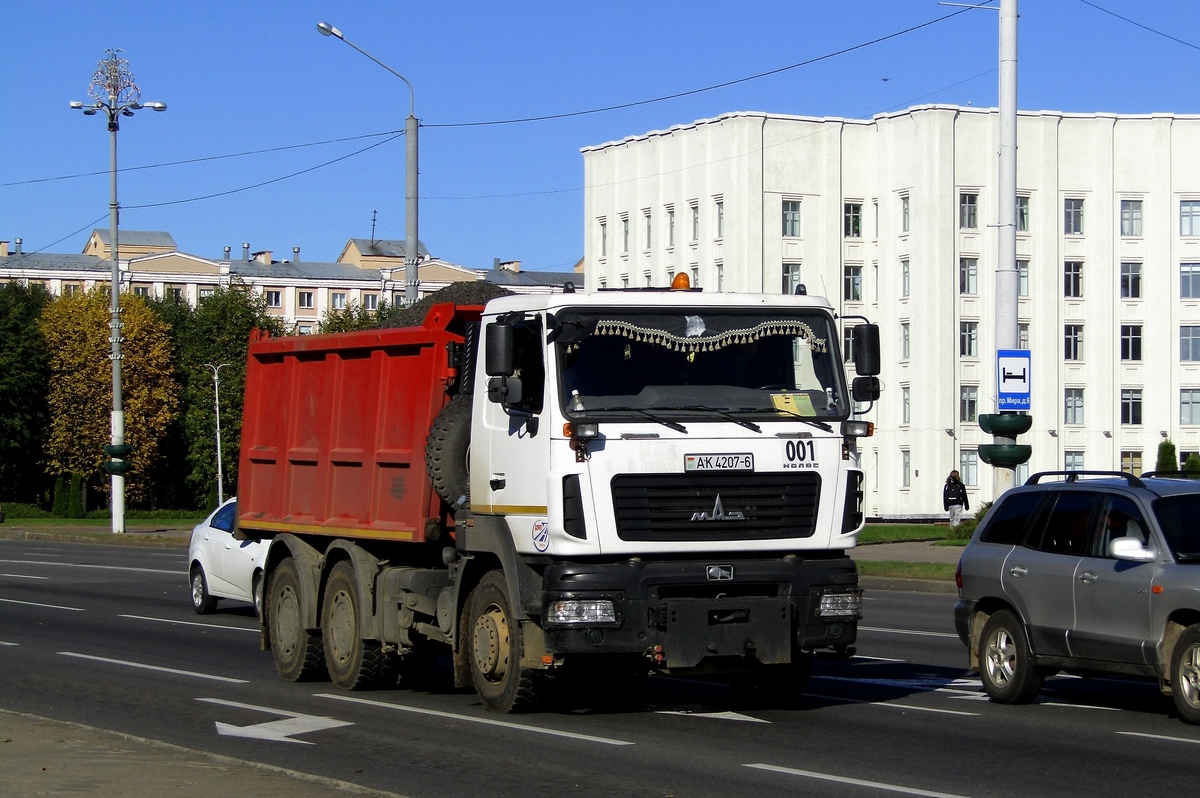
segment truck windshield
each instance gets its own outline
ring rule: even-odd
[[[657,308],[652,310],[562,311],[552,320],[550,338],[556,345],[562,408],[572,416],[601,417],[638,416],[634,410],[653,411],[657,417],[698,419],[706,414],[751,413],[756,421],[792,418],[834,420],[847,418],[849,410],[841,360],[830,316],[805,309],[744,310],[693,308],[670,313]]]

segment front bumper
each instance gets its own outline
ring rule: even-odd
[[[582,654],[643,654],[667,668],[693,668],[707,658],[751,657],[765,664],[791,663],[799,651],[854,644],[861,599],[854,562],[844,555],[811,560],[790,555],[778,558],[737,560],[646,561],[635,558],[625,562],[596,564],[576,563],[551,565],[543,572],[543,626],[546,650],[556,655]],[[567,617],[558,601],[593,608],[596,602],[611,602],[612,611],[607,622],[560,623],[554,619]]]

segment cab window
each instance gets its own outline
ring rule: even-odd
[[[1062,491],[1051,494],[1051,499],[1045,507],[1031,532],[1027,545],[1032,548],[1051,553],[1081,556],[1088,550],[1090,522],[1094,511],[1100,500],[1101,494],[1083,491]]]

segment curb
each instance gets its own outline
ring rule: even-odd
[[[51,530],[43,531],[17,528],[0,528],[0,540],[27,540],[84,543],[103,545],[133,546],[153,548],[188,548],[190,541],[190,530],[177,536],[164,534],[171,531],[166,529],[141,530],[127,531],[122,535],[115,535],[110,532],[96,531],[90,528],[85,531]]]
[[[957,594],[957,587],[953,581],[914,579],[868,576],[859,575],[859,587],[870,590],[882,590],[927,593]]]

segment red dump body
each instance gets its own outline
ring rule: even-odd
[[[442,304],[432,307],[421,326],[320,335],[273,338],[254,336],[249,347],[238,492],[239,520],[242,529],[420,542],[451,522],[430,482],[425,463],[426,438],[433,420],[448,401],[447,387],[458,375],[450,363],[448,344],[463,342],[465,325],[480,318],[483,307]]]

